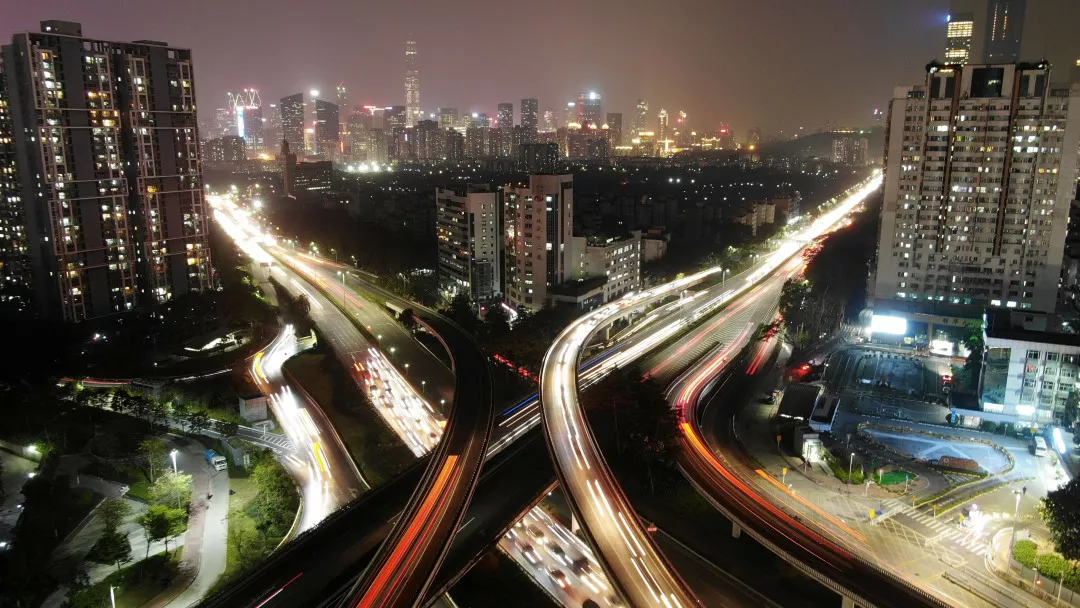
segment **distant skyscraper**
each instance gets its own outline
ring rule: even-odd
[[[578,123],[578,106],[577,102],[571,101],[567,103],[564,112],[564,121],[562,126],[565,127],[573,123]]]
[[[934,327],[955,327],[964,319],[981,319],[986,307],[1048,312],[1055,311],[1070,205],[1076,194],[1077,153],[1080,142],[1080,85],[1055,85],[1046,64],[970,65],[955,69],[931,63],[923,85],[895,89],[889,112],[884,190],[872,299],[875,316],[895,316],[928,327],[906,335],[935,335]],[[979,125],[958,135],[960,126],[975,122]]]
[[[671,137],[671,133],[669,125],[669,116],[665,109],[661,109],[658,115],[658,119],[656,133],[656,140],[657,146],[661,154],[665,153],[670,146],[668,142]]]
[[[497,110],[497,119],[499,128],[504,129],[513,127],[513,103],[499,103]]]
[[[458,127],[458,112],[457,108],[450,108],[440,107],[438,113],[438,121],[440,129],[448,129]]]
[[[14,184],[0,174],[0,201],[22,200],[26,254],[31,267],[36,313],[42,316],[73,323],[122,313],[141,305],[164,303],[184,294],[212,289],[212,276],[195,104],[196,91],[190,50],[147,41],[132,43],[83,38],[80,23],[44,20],[40,32],[16,33],[2,51],[4,77],[0,105],[8,109],[21,184]],[[3,160],[5,142],[0,140],[0,164]]]
[[[385,128],[388,133],[396,130],[405,128],[407,125],[407,106],[390,106],[384,109],[383,117]]]
[[[539,126],[538,118],[538,100],[534,98],[526,98],[521,100],[520,111],[520,124],[529,130],[534,132],[538,130]]]
[[[578,100],[577,105],[578,123],[584,125],[589,121],[599,126],[602,122],[601,105],[602,105],[601,94],[594,92],[580,94]]]
[[[531,175],[540,174],[555,174],[559,155],[557,143],[550,142],[548,143],[529,143],[522,145],[519,156],[520,168]]]
[[[641,132],[650,130],[649,119],[649,105],[647,101],[642,99],[638,99],[635,110],[635,119],[633,129],[635,135],[640,134]]]
[[[611,147],[623,145],[622,113],[608,113],[606,120],[608,127],[608,134],[609,142]]]
[[[417,65],[417,50],[415,41],[410,40],[406,42],[405,61],[405,95],[406,117],[406,126],[414,126],[421,117],[420,98],[419,71]]]
[[[325,100],[317,99],[314,102],[314,139],[315,143],[314,154],[326,160],[341,160],[338,158],[340,135],[340,117],[338,105]]]
[[[1046,59],[1055,70],[1052,77],[1059,81],[1068,80],[1067,66],[1072,66],[1080,55],[1080,36],[1075,36],[1075,28],[1059,27],[1063,23],[1080,23],[1080,2],[1065,2],[1014,0],[952,0],[946,31],[945,62],[961,64],[970,63],[996,63],[1035,62]]]
[[[571,245],[573,226],[573,175],[531,175],[529,188],[509,187],[504,189],[506,234],[505,265],[506,299],[513,307],[529,311],[537,311],[544,307],[549,287],[563,283],[572,270],[567,250]]]
[[[545,110],[543,117],[543,128],[545,132],[554,132],[558,127],[558,116],[553,108],[549,108]]]
[[[280,99],[281,135],[282,139],[289,142],[289,148],[293,154],[301,155],[305,149],[305,97],[303,93],[298,93]]]
[[[347,97],[347,89],[343,84],[339,84],[336,89],[336,104],[342,116],[348,116]]]

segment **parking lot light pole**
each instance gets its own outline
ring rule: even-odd
[[[1018,523],[1018,514],[1022,493],[1017,490],[1013,490],[1014,495],[1016,496],[1013,521],[1014,522],[1013,529],[1009,546],[1009,559],[1011,560],[1013,550],[1015,542]]]
[[[850,452],[849,465],[847,483],[850,485],[852,482],[852,472],[853,464],[854,452]]]

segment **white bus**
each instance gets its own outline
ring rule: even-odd
[[[1031,451],[1035,456],[1040,457],[1045,456],[1048,452],[1047,444],[1045,440],[1042,436],[1036,435],[1032,437],[1032,439],[1030,447]]]

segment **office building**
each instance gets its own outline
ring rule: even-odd
[[[543,174],[556,174],[559,155],[558,144],[553,142],[546,143],[527,143],[520,146],[519,162],[520,168],[530,175]]]
[[[417,122],[423,116],[420,107],[420,97],[419,74],[417,63],[417,50],[415,41],[410,40],[406,42],[405,59],[405,126],[415,126]]]
[[[520,111],[520,124],[528,130],[536,132],[539,128],[538,100],[535,98],[526,98],[521,100]]]
[[[649,119],[648,115],[649,111],[649,105],[647,101],[642,99],[638,99],[635,108],[635,118],[633,128],[634,135],[637,135],[645,131],[650,131]]]
[[[40,32],[16,33],[2,51],[5,81],[3,96],[9,110],[19,182],[1,181],[5,188],[18,187],[0,194],[3,201],[21,198],[34,301],[33,310],[45,317],[74,322],[121,313],[144,304],[162,303],[187,293],[211,289],[212,280],[196,118],[194,76],[190,51],[155,41],[115,42],[83,37],[80,23],[44,20]]]
[[[312,198],[317,195],[330,193],[332,186],[332,163],[328,161],[313,161],[296,163],[292,176],[292,184],[291,193],[298,199]]]
[[[448,300],[461,293],[467,294],[476,304],[486,304],[500,299],[502,295],[502,253],[504,244],[502,215],[503,209],[500,191],[494,190],[487,184],[469,184],[464,187],[436,189],[436,228],[438,240],[437,280],[441,298]]]
[[[608,128],[608,138],[609,144],[612,149],[617,146],[623,145],[623,138],[622,117],[622,113],[607,113],[605,125],[606,124]]]
[[[578,98],[577,107],[577,123],[584,125],[590,122],[599,126],[602,122],[602,105],[601,94],[594,92],[580,94]]]
[[[874,313],[876,326],[882,331],[935,338],[935,330],[963,324],[965,319],[980,318],[986,307],[1053,312],[1055,305],[1067,224],[1077,176],[1077,150],[1080,143],[1080,85],[1056,86],[1047,64],[969,65],[956,68],[930,63],[923,85],[896,88],[890,105],[882,211],[875,273],[871,282]]]
[[[280,99],[281,137],[288,142],[292,152],[301,156],[305,150],[305,127],[306,105],[304,93],[298,93]]]
[[[384,108],[382,114],[385,131],[390,132],[406,128],[407,124],[407,106],[391,106]]]
[[[669,116],[665,109],[661,109],[658,115],[656,134],[656,143],[658,150],[658,154],[662,156],[667,156],[671,143],[671,133],[669,123]]]
[[[580,124],[578,121],[578,103],[573,101],[568,101],[564,111],[564,117],[562,127],[566,127],[572,124]]]
[[[573,175],[530,175],[528,187],[511,185],[504,188],[505,222],[505,285],[506,301],[515,308],[533,312],[542,308],[547,300],[548,288],[564,282],[569,275],[570,267],[567,256],[573,229]]]
[[[340,132],[340,116],[338,106],[332,102],[316,98],[313,102],[314,110],[314,155],[326,160],[336,160],[340,162],[339,152]]]
[[[291,147],[288,141],[284,139],[281,142],[281,148],[277,160],[281,165],[282,170],[283,194],[287,197],[296,198],[296,176],[297,158],[296,154],[291,151]]]

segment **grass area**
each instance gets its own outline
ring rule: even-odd
[[[96,584],[71,594],[66,605],[70,608],[86,608],[110,605],[110,587],[115,587],[115,607],[120,608],[136,608],[145,604],[167,588],[177,573],[183,549],[180,547],[168,553],[162,552],[140,561],[111,574]]]
[[[908,479],[915,480],[918,476],[912,473],[900,470],[886,472],[886,473],[878,477],[877,483],[882,486],[887,486],[905,483]]]
[[[150,501],[148,490],[150,482],[145,472],[137,466],[120,464],[112,465],[104,462],[96,461],[82,468],[81,472],[128,485],[129,489],[127,497],[147,503]]]
[[[367,481],[373,487],[394,476],[414,461],[414,457],[386,423],[334,357],[319,348],[289,359],[283,366],[317,403],[340,435],[345,447]]]

